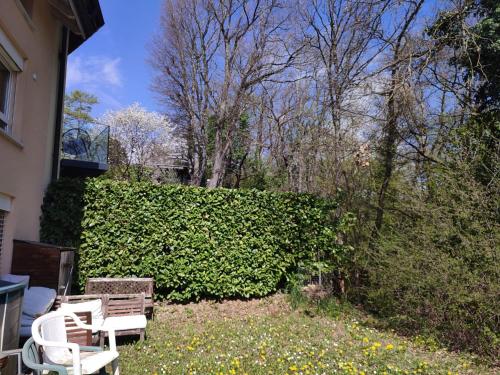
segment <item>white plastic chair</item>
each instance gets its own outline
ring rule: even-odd
[[[95,327],[100,327],[100,345],[104,347],[105,333],[112,329],[117,336],[139,334],[141,340],[144,340],[147,323],[147,319],[144,313],[144,306],[145,298],[143,294],[119,295],[98,295],[64,296],[59,310],[68,311],[75,313],[91,311],[92,325]],[[92,333],[96,333],[96,328]],[[129,313],[131,315],[123,315]]]
[[[68,342],[65,324],[65,317],[70,317],[75,323],[77,327],[88,330],[103,330],[106,328],[84,324],[74,313],[66,311],[58,311],[52,312],[35,319],[32,326],[32,335],[35,342],[43,348],[43,359],[44,363],[65,366],[74,375],[93,374],[111,362],[114,375],[119,375],[118,360],[119,355],[116,348],[115,332],[111,329],[106,329],[109,337],[110,350],[98,352],[88,352],[77,344]]]

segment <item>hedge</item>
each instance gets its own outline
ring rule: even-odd
[[[47,191],[42,209],[41,228],[41,240],[51,243],[78,247],[78,282],[81,289],[88,277],[154,277],[157,297],[178,301],[183,301],[204,298],[251,297],[266,295],[274,291],[302,264],[312,261],[317,253],[327,253],[340,258],[345,248],[336,244],[336,233],[340,224],[333,219],[332,213],[337,207],[336,202],[304,194],[265,192],[253,190],[209,189],[176,185],[156,185],[149,183],[130,183],[100,179],[88,179],[84,181],[62,179],[52,184]]]

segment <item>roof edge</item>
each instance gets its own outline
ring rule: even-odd
[[[89,38],[105,24],[104,20],[99,2],[99,0],[69,0],[70,5],[75,15],[77,23],[81,33],[81,35],[77,34],[72,31],[70,33],[70,37],[68,49],[68,53],[72,52],[80,46],[83,42]]]

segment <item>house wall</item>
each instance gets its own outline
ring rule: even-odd
[[[8,210],[4,223],[3,244],[0,256],[0,274],[10,272],[13,238],[38,241],[39,237],[39,225],[40,209],[44,192],[50,180],[52,163],[52,155],[55,121],[59,59],[58,55],[62,33],[62,25],[52,16],[47,0],[37,0],[33,2],[33,9],[31,21],[22,10],[19,0],[0,0],[0,28],[24,59],[23,71],[17,74],[13,112],[12,133],[8,135],[0,129],[0,209]]]

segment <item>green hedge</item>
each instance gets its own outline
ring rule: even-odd
[[[340,224],[332,218],[336,202],[301,194],[264,192],[252,190],[207,189],[174,185],[160,186],[148,183],[129,183],[99,179],[89,179],[85,181],[61,180],[49,186],[42,209],[41,239],[48,242],[79,247],[79,284],[81,288],[88,277],[121,276],[154,276],[158,297],[181,301],[207,297],[214,298],[262,296],[272,292],[302,264],[312,261],[318,253],[329,254],[330,258],[341,259],[345,248],[336,244],[336,233]]]

